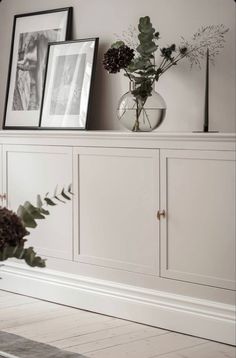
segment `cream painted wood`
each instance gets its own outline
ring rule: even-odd
[[[80,238],[77,249],[77,259],[81,262],[91,264],[111,267],[119,269],[157,275],[159,270],[159,237],[158,222],[155,217],[158,208],[159,172],[159,155],[157,150],[113,148],[74,148],[74,176],[75,204],[75,221],[78,226],[74,236]]]
[[[0,129],[0,143],[5,144],[42,145],[85,147],[107,147],[112,148],[116,147],[125,148],[168,149],[185,149],[208,150],[236,150],[236,133],[192,133],[160,132],[156,131],[145,133],[135,133],[127,131],[68,131],[46,131],[48,130],[38,131],[7,130],[1,131]]]
[[[164,277],[230,289],[235,289],[235,152],[176,150],[161,150],[161,208],[166,210],[168,216],[161,220],[161,276]]]
[[[27,200],[36,203],[37,194],[44,195],[49,191],[49,196],[54,194],[54,191],[57,185],[59,190],[64,186],[68,186],[72,181],[72,149],[65,147],[41,146],[3,145],[3,186],[4,190],[7,194],[7,206],[11,209],[16,210],[20,204],[22,204]],[[41,255],[45,256],[71,260],[73,256],[72,223],[72,205],[71,202],[59,205],[55,207],[49,207],[50,214],[50,220],[47,219],[38,221],[38,227],[32,230],[28,243],[34,246]]]

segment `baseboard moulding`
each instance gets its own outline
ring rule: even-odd
[[[131,286],[77,275],[69,274],[47,269],[32,269],[17,263],[7,263],[1,269],[0,289],[49,301],[95,312],[166,329],[200,337],[232,345],[236,345],[236,338],[235,307],[231,305],[185,296],[159,291]]]

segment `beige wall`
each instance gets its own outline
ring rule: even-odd
[[[181,35],[188,38],[202,25],[224,23],[231,31],[227,34],[225,48],[217,58],[215,66],[210,67],[210,121],[211,129],[227,132],[235,132],[235,118],[235,2],[230,0],[96,0],[3,0],[0,5],[0,125],[3,116],[11,37],[13,17],[16,14],[67,6],[73,6],[74,10],[73,23],[73,38],[100,37],[100,42],[95,89],[95,98],[93,106],[92,129],[119,129],[119,124],[116,118],[116,111],[118,99],[128,88],[127,80],[120,74],[116,75],[108,75],[102,67],[101,63],[103,53],[115,38],[114,34],[120,34],[131,25],[136,25],[140,16],[149,15],[155,28],[161,32],[161,41],[163,45],[178,41]],[[184,61],[162,77],[156,88],[166,100],[168,109],[166,118],[159,131],[189,131],[201,129],[203,117],[204,89],[204,64],[201,70],[195,68],[190,71],[188,63]]]

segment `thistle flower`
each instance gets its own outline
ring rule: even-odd
[[[175,59],[172,56],[172,52],[175,52],[176,48],[176,46],[177,45],[173,44],[172,45],[166,48],[163,48],[159,51],[161,51],[161,56],[170,61],[172,61]]]

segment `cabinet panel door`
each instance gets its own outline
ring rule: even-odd
[[[173,150],[161,150],[161,208],[167,211],[166,219],[161,219],[161,276],[176,279],[230,289],[235,289],[235,160],[233,152]]]
[[[49,197],[54,195],[54,191],[57,185],[59,191],[63,186],[67,187],[72,181],[72,149],[64,147],[42,146],[38,146],[6,145],[3,151],[4,174],[3,178],[5,190],[7,194],[7,204],[9,208],[15,210],[27,200],[36,205],[36,200],[37,194],[44,195],[49,191]],[[66,259],[72,259],[72,245],[73,241],[72,236],[72,205],[70,201],[65,204],[61,203],[56,206],[47,207],[51,214],[44,220],[37,220],[38,225],[36,229],[31,229],[31,234],[28,238],[28,244],[34,246],[41,255]]]
[[[158,198],[158,151],[154,150],[108,148],[76,148],[74,158],[74,169],[76,177],[74,179],[78,184],[74,189],[79,198],[79,206],[75,204],[75,214],[77,225],[77,234],[79,238],[78,259],[81,262],[148,274],[158,274],[158,223],[156,217]]]

